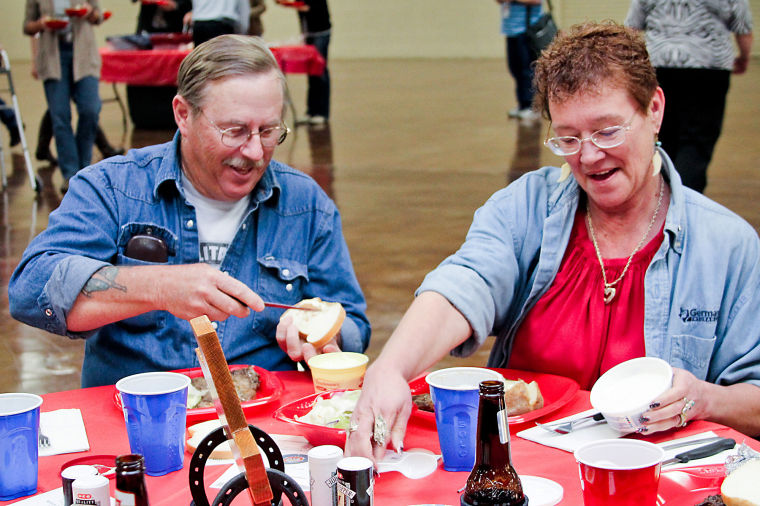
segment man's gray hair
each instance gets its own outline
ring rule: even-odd
[[[178,95],[182,96],[196,112],[201,108],[205,97],[206,85],[210,82],[234,76],[243,76],[265,74],[273,71],[281,81],[283,92],[283,110],[289,96],[286,80],[273,54],[260,37],[230,34],[215,37],[197,46],[181,63],[178,74]]]

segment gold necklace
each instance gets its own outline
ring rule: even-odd
[[[617,279],[610,283],[607,282],[606,272],[601,254],[595,236],[588,201],[586,205],[588,227],[597,258],[600,264],[604,283],[603,298],[605,304],[609,304],[616,295],[616,290],[615,285],[620,282],[626,273],[630,265],[635,254],[640,250],[649,234],[656,220],[662,201],[664,190],[664,183],[661,178],[659,193],[658,202],[652,218],[645,233],[629,257],[623,271]]]

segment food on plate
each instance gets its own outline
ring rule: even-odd
[[[722,499],[720,495],[711,495],[708,496],[700,502],[694,505],[697,506],[726,506]]]
[[[186,441],[186,451],[192,455],[199,445],[208,434],[221,427],[221,422],[217,419],[212,419],[189,426],[187,430],[190,436]],[[217,459],[234,459],[229,441],[225,441],[215,448],[208,458]]]
[[[295,307],[312,307],[319,311],[309,311],[294,309],[289,309],[282,314],[281,320],[287,316],[291,317],[299,332],[300,337],[318,349],[328,343],[339,331],[346,316],[346,312],[340,303],[322,301],[319,297],[300,301]]]
[[[231,370],[232,380],[237,394],[242,403],[254,398],[260,385],[259,375],[251,365],[247,367],[238,369]],[[191,379],[191,384],[188,390],[188,409],[213,407],[213,403],[210,390],[209,389],[205,377],[200,376]]]
[[[505,400],[507,407],[507,411],[509,416],[521,415],[534,410],[544,407],[544,400],[539,387],[536,381],[528,383],[521,379],[517,380],[505,380]],[[426,394],[413,395],[412,400],[419,409],[425,411],[434,412],[434,406],[430,394]]]
[[[330,397],[318,397],[309,412],[302,416],[296,416],[295,419],[300,422],[334,428],[344,429],[348,429],[350,423],[350,419],[361,392],[360,390],[350,390],[343,392],[338,392]]]
[[[507,407],[507,411],[510,416],[520,415],[544,407],[544,400],[539,387],[536,381],[527,384],[522,378],[514,381],[510,380],[505,380],[505,399]]]
[[[760,506],[760,486],[758,486],[758,480],[760,480],[760,459],[753,459],[743,464],[728,475],[724,480],[721,486],[721,495],[724,502],[727,506]]]
[[[434,404],[431,395],[428,393],[413,395],[412,398],[413,403],[422,411],[434,412]]]

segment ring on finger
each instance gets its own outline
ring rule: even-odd
[[[387,425],[382,415],[379,414],[375,416],[374,423],[373,438],[376,444],[381,447],[385,447],[386,439]]]
[[[694,407],[695,401],[684,397],[684,405],[679,415],[681,421],[676,425],[679,427],[684,427],[688,422],[687,416],[689,411]]]

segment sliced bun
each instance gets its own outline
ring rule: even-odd
[[[340,330],[347,313],[339,302],[324,302],[320,298],[304,299],[295,305],[299,307],[311,307],[319,309],[319,311],[306,311],[294,309],[289,309],[284,312],[280,319],[290,316],[298,329],[300,337],[319,349],[329,342]]]
[[[516,380],[505,380],[505,400],[507,407],[508,416],[520,415],[543,407],[544,401],[537,383],[534,381],[529,384],[521,379]]]
[[[186,441],[186,451],[191,454],[195,452],[198,446],[208,434],[222,426],[218,419],[213,419],[190,426],[187,430],[190,436]],[[209,457],[213,459],[232,459],[234,458],[228,441],[225,441],[214,449]]]
[[[721,486],[721,495],[726,506],[760,506],[760,487],[758,484],[760,481],[760,459],[754,459],[742,465],[727,476],[724,480]]]

